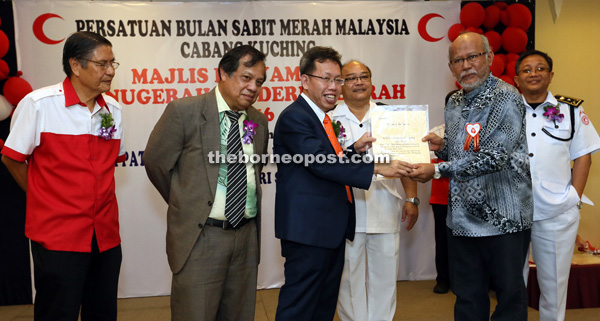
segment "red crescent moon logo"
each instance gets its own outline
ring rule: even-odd
[[[443,36],[439,38],[435,38],[428,34],[427,31],[427,25],[430,19],[438,17],[444,19],[441,15],[435,13],[431,13],[422,17],[418,24],[418,31],[421,37],[425,40],[431,42],[436,42],[444,38],[444,36]]]
[[[44,34],[43,30],[43,26],[46,21],[51,18],[59,18],[65,20],[61,16],[51,13],[41,14],[34,22],[33,25],[33,32],[37,39],[43,43],[51,45],[61,43],[64,39],[59,40],[53,40],[49,38]]]

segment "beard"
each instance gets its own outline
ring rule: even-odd
[[[470,70],[462,73],[461,72],[460,79],[458,81],[461,86],[465,91],[469,92],[477,88],[483,84],[487,78],[489,74],[488,72],[484,77],[479,77],[479,76],[476,70]],[[462,80],[463,78],[469,75],[476,75],[478,79],[474,82],[470,83],[463,82]]]

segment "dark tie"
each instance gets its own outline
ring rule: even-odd
[[[226,196],[225,215],[232,226],[235,227],[240,223],[244,215],[245,211],[247,187],[247,182],[246,165],[242,162],[238,161],[233,163],[228,163]],[[230,126],[227,141],[227,155],[232,154],[236,155],[235,159],[240,160],[243,152],[238,120],[241,114],[233,111],[225,111],[230,121]]]

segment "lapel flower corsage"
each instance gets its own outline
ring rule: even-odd
[[[564,117],[564,114],[560,113],[560,107],[558,106],[553,106],[552,105],[544,107],[544,111],[545,111],[543,115],[550,121],[554,122],[555,127],[557,127],[556,122],[561,123]]]
[[[101,127],[99,131],[99,137],[108,140],[112,139],[113,133],[117,131],[117,130],[114,125],[114,121],[111,113],[101,113],[100,115],[102,119],[101,122]]]
[[[340,145],[344,146],[345,142],[347,137],[345,133],[345,129],[341,123],[340,121],[335,121],[331,123],[335,134],[338,139],[338,141],[340,144]]]
[[[247,119],[243,121],[243,130],[244,134],[243,135],[242,140],[244,144],[249,144],[253,143],[253,139],[256,133],[256,129],[258,126],[258,124],[252,120],[248,118]]]

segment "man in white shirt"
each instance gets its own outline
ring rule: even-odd
[[[540,320],[564,320],[568,279],[579,222],[583,191],[586,184],[591,164],[591,154],[600,149],[600,139],[591,122],[580,105],[582,100],[552,94],[548,89],[554,74],[552,59],[544,52],[533,50],[521,54],[515,65],[515,82],[520,89],[526,106],[526,128],[532,180],[534,203],[534,213],[531,234],[532,255],[537,267],[537,275],[541,293],[539,305]],[[526,261],[525,280],[529,271],[529,265]]]
[[[406,222],[406,230],[410,230],[417,221],[419,200],[417,196],[417,184],[409,178],[377,180],[373,177],[373,182],[368,190],[353,188],[356,211],[356,228],[354,241],[346,241],[344,266],[337,308],[338,315],[342,321],[356,320],[357,321],[392,320],[396,309],[396,286],[399,250],[400,216],[402,222]],[[342,90],[344,102],[330,112],[334,123],[339,121],[344,130],[345,137],[339,137],[340,143],[345,147],[350,146],[364,134],[371,131],[370,120],[370,109],[377,104],[370,99],[372,93],[371,72],[369,68],[359,61],[350,61],[342,67],[342,76],[345,80]],[[407,198],[401,207],[403,188]]]

